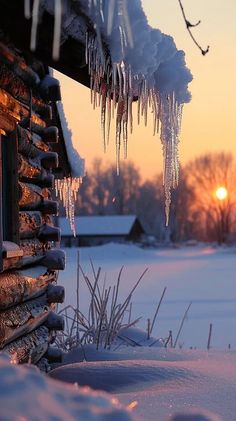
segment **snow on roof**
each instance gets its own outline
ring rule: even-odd
[[[66,150],[68,158],[69,163],[71,168],[71,173],[72,177],[80,178],[84,176],[85,166],[85,160],[81,158],[77,150],[74,148],[72,140],[72,133],[68,126],[63,106],[61,102],[57,102],[57,108],[60,119],[63,134],[65,143]]]
[[[128,235],[130,232],[137,217],[134,215],[114,215],[110,216],[81,216],[75,218],[76,233],[80,236],[85,235],[89,236],[98,235]],[[61,228],[61,236],[71,236],[72,234],[70,227],[69,222],[65,217],[59,217],[58,220],[59,227]]]

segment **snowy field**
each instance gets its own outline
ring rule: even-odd
[[[232,349],[236,349],[236,335],[235,331],[236,321],[236,252],[235,248],[189,247],[174,249],[145,250],[133,245],[110,244],[98,247],[84,248],[79,249],[80,263],[87,275],[92,276],[90,261],[91,258],[96,268],[101,267],[106,279],[106,285],[114,285],[119,271],[123,264],[124,268],[121,282],[120,293],[121,299],[126,297],[131,288],[145,268],[149,269],[135,293],[133,299],[132,318],[143,316],[138,327],[146,329],[148,319],[153,317],[159,299],[166,285],[167,289],[152,336],[167,338],[169,330],[173,330],[173,338],[176,335],[183,315],[189,303],[192,302],[188,317],[178,342],[178,346],[206,349],[210,322],[213,326],[211,346],[215,349],[224,350],[230,345]],[[67,269],[60,274],[59,283],[66,287],[66,304],[76,304],[76,287],[77,259],[78,249],[66,249],[67,259]],[[86,315],[89,299],[89,295],[80,274],[80,308]]]
[[[119,269],[123,263],[125,268],[121,285],[121,299],[126,297],[142,271],[148,266],[149,270],[133,297],[133,317],[140,315],[144,317],[139,327],[146,328],[146,317],[152,317],[163,288],[168,286],[153,336],[165,337],[171,328],[175,337],[183,314],[188,304],[192,302],[188,319],[179,340],[184,349],[173,349],[156,346],[149,346],[145,332],[135,328],[129,329],[129,337],[133,336],[142,346],[122,346],[109,351],[101,348],[97,351],[95,346],[89,345],[75,349],[65,356],[63,364],[51,371],[48,376],[40,374],[35,367],[17,366],[11,365],[6,357],[0,355],[0,421],[9,421],[30,420],[35,421],[132,421],[236,421],[236,352],[235,329],[236,318],[235,301],[235,284],[236,252],[233,248],[227,249],[216,249],[205,247],[184,248],[168,250],[146,250],[130,245],[110,245],[92,248],[84,248],[79,251],[81,264],[87,273],[91,273],[90,257],[96,267],[101,266],[106,274],[106,282],[107,286],[116,280]],[[67,293],[66,304],[76,304],[76,262],[78,249],[67,249],[68,258],[67,269],[58,281],[65,285]],[[85,313],[89,302],[89,296],[84,286],[80,275],[80,307]],[[213,333],[212,348],[209,352],[205,350],[209,323],[213,323]],[[232,345],[230,350],[226,350],[228,342]],[[199,349],[188,349],[195,346]]]

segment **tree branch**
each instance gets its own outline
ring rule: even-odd
[[[186,16],[184,8],[182,2],[182,0],[178,0],[179,5],[182,13],[183,18],[185,22],[187,30],[188,31],[190,36],[194,43],[198,48],[201,52],[204,57],[209,51],[209,46],[205,49],[202,48],[194,36],[191,29],[199,25],[201,23],[200,19],[197,23],[194,24],[189,21]]]

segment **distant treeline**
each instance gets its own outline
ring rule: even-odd
[[[169,229],[169,237],[173,242],[194,239],[205,241],[215,241],[219,243],[227,241],[233,241],[236,230],[236,169],[234,160],[231,154],[221,153],[210,153],[195,159],[180,170],[180,179],[178,188],[172,194],[172,201]],[[122,161],[119,177],[117,174],[115,165],[105,165],[102,160],[96,158],[93,163],[92,168],[85,177],[79,192],[79,198],[76,204],[76,215],[91,215],[136,214],[140,219],[147,233],[154,236],[160,241],[165,240],[166,236],[162,174],[155,176],[152,180],[142,181],[139,170],[132,162]],[[228,192],[227,198],[223,200],[217,199],[215,192],[218,186],[224,186]]]

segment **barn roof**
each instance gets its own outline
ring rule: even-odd
[[[112,215],[110,216],[80,216],[75,218],[76,232],[78,236],[101,236],[124,235],[129,235],[135,223],[139,219],[134,215]],[[64,217],[58,217],[58,224],[61,229],[61,236],[71,236],[72,234],[68,220]]]

